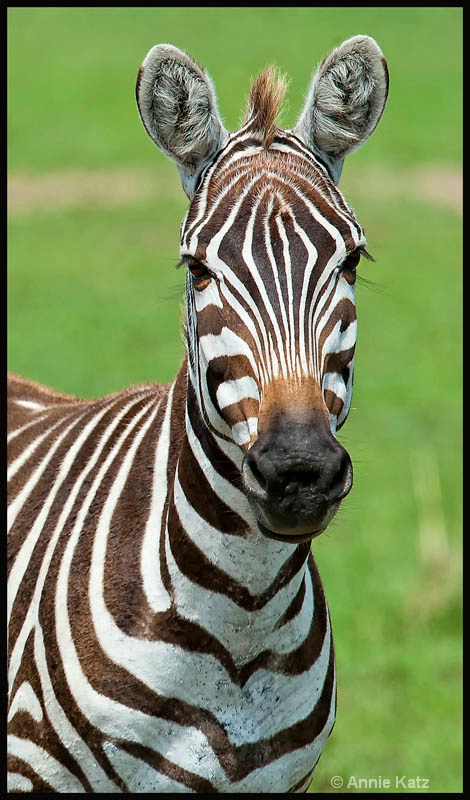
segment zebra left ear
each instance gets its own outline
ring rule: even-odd
[[[184,190],[190,199],[194,194],[196,182],[201,171],[223,144],[227,134],[219,116],[214,88],[208,75],[198,64],[185,53],[172,45],[162,44],[153,47],[147,55],[138,73],[136,89],[136,96],[139,113],[146,131],[158,147],[177,164]]]
[[[382,115],[388,97],[388,71],[385,59],[375,40],[368,36],[359,35],[346,40],[323,60],[313,78],[304,108],[293,132],[307,144],[326,157],[336,184],[340,178],[344,157],[360,146],[372,134]]]

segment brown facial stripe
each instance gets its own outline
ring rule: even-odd
[[[258,430],[259,435],[268,428],[272,421],[280,415],[285,414],[298,419],[305,418],[313,414],[329,426],[329,417],[320,388],[316,380],[310,376],[299,379],[276,379],[270,382],[265,388],[261,399]]]
[[[324,365],[324,374],[331,373],[336,373],[341,376],[347,385],[350,375],[351,363],[354,357],[355,352],[355,348],[353,347],[348,349],[327,354]]]
[[[206,372],[206,381],[208,390],[212,403],[227,422],[231,426],[250,417],[258,417],[259,402],[255,398],[247,397],[221,409],[218,402],[217,393],[220,386],[226,381],[235,380],[247,376],[255,379],[249,360],[244,356],[228,357],[223,355],[212,360]]]
[[[210,305],[198,311],[194,308],[194,314],[197,315],[197,335],[199,340],[207,334],[216,335],[220,335],[224,327],[228,327],[232,329],[239,319],[231,307],[222,299],[224,306],[223,310],[216,306]],[[196,346],[198,346],[198,342],[195,342]]]
[[[339,193],[326,184],[323,171],[314,157],[308,158],[301,154],[290,153],[288,159],[285,154],[274,147],[268,150],[252,153],[233,161],[230,153],[223,155],[206,176],[200,191],[206,198],[206,208],[213,208],[217,198],[227,185],[231,187],[224,199],[233,194],[240,196],[240,191],[257,172],[260,177],[260,185],[267,181],[278,180],[280,188],[297,214],[299,207],[305,204],[304,198],[310,200],[325,218],[335,225],[349,246],[352,241],[348,221],[354,225],[360,236],[361,230],[352,211]],[[215,213],[214,224],[219,223],[219,231],[222,212],[218,208]],[[190,225],[193,217],[186,224],[184,236],[191,233]],[[193,203],[198,204],[198,192]],[[293,186],[299,191],[294,191]]]
[[[276,176],[268,176],[265,187],[261,179],[255,188],[258,204],[253,231],[252,250],[258,269],[264,276],[264,283],[268,284],[273,280],[272,269],[265,239],[265,224],[267,220],[272,253],[279,266],[278,276],[284,296],[287,288],[283,265],[285,259],[283,242],[280,236],[277,222],[281,218],[287,230],[290,256],[297,266],[292,275],[295,294],[301,291],[303,268],[307,261],[307,250],[293,223],[293,218],[307,232],[309,237],[315,244],[320,255],[320,260],[314,276],[315,281],[320,270],[333,254],[336,248],[335,240],[322,225],[313,218],[309,207],[295,192]],[[235,269],[247,287],[255,303],[262,307],[263,300],[256,283],[252,278],[243,261],[233,233],[227,232],[219,244],[218,251],[220,258]],[[239,207],[234,223],[234,227],[244,231],[252,214],[253,198],[250,191]],[[211,217],[199,235],[203,242],[209,241],[216,230]],[[273,294],[272,301],[276,309],[277,293]],[[267,210],[273,203],[273,206],[266,221]],[[257,197],[263,191],[261,203]],[[287,212],[286,207],[293,210]]]
[[[354,304],[347,298],[343,298],[338,303],[330,315],[326,324],[320,335],[318,343],[318,349],[320,353],[324,346],[325,341],[331,333],[339,321],[340,323],[340,333],[344,332],[348,326],[356,320],[356,309]]]
[[[225,456],[215,440],[209,432],[202,419],[192,385],[189,381],[188,386],[188,400],[187,409],[192,428],[199,442],[205,453],[208,460],[214,467],[218,474],[237,488],[241,488],[241,483],[240,474],[232,461]]]
[[[253,369],[249,360],[246,356],[241,354],[234,356],[220,356],[212,359],[210,363],[210,367],[208,371],[208,380],[211,381],[215,391],[222,382],[229,380],[235,380],[247,376],[254,377]]]
[[[325,393],[325,402],[328,409],[331,414],[338,418],[343,408],[344,404],[343,400],[336,395],[332,390],[326,389],[324,395]]]
[[[222,411],[222,415],[229,425],[232,426],[238,423],[249,419],[250,418],[257,418],[259,410],[259,401],[253,398],[244,398],[241,402],[232,404],[225,407]]]

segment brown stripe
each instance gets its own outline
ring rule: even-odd
[[[223,409],[220,413],[228,424],[231,427],[237,423],[244,422],[251,418],[257,418],[259,411],[259,402],[257,399],[249,397],[244,397],[244,398],[226,406]],[[219,408],[217,404],[215,408]]]
[[[143,761],[160,773],[180,783],[198,793],[218,793],[213,784],[209,781],[171,761],[162,755],[148,748],[133,742],[115,740],[116,745],[135,757]]]
[[[204,473],[194,456],[189,444],[185,440],[178,464],[178,477],[185,495],[190,505],[199,516],[219,531],[231,535],[241,535],[246,532],[247,526],[245,522],[230,506],[223,502],[213,490],[209,482],[208,476]],[[214,481],[214,475],[209,476]]]
[[[33,549],[26,572],[22,578],[12,609],[9,634],[12,647],[24,621],[36,587],[37,581],[50,540],[72,489],[85,465],[89,462],[110,422],[120,408],[114,403],[89,435],[78,452],[68,474],[55,496],[40,535]],[[29,533],[49,494],[53,480],[75,440],[77,434],[75,429],[66,437],[51,460],[45,473],[36,484],[32,492],[13,525],[8,538],[8,557],[9,565],[13,564],[19,550]],[[99,461],[83,483],[60,534],[63,539],[65,530],[71,531],[73,524],[97,473],[101,466]],[[147,400],[139,400],[127,413],[121,421],[104,447],[100,457],[102,462],[127,424]],[[92,405],[79,422],[80,432],[96,413]],[[103,504],[102,487],[93,503]],[[82,577],[83,569],[79,567],[78,575]],[[60,548],[60,539],[55,548]]]
[[[309,544],[300,544],[294,550],[292,555],[287,561],[270,586],[260,594],[253,595],[230,575],[214,565],[189,537],[183,527],[173,502],[170,502],[168,523],[169,535],[169,543],[173,557],[181,572],[191,580],[213,593],[220,593],[225,595],[242,608],[248,611],[254,611],[263,607],[281,589],[288,584],[293,577],[302,568],[308,553]]]
[[[336,395],[332,390],[326,389],[324,393],[325,402],[328,409],[330,413],[338,418],[342,410],[344,404],[343,400]],[[339,424],[336,429],[339,430]]]
[[[102,748],[102,734],[86,718],[81,712],[69,690],[56,637],[56,626],[49,623],[55,618],[55,600],[57,579],[63,556],[72,528],[78,508],[84,499],[81,495],[77,501],[62,530],[62,535],[57,544],[46,578],[39,608],[39,621],[43,628],[47,661],[50,678],[55,690],[57,700],[66,712],[68,719],[87,744],[97,761],[105,772],[121,789],[125,790],[124,784],[109,762]],[[88,587],[94,529],[98,521],[104,500],[102,493],[107,487],[110,476],[116,472],[116,466],[114,462],[98,492],[95,496],[74,554],[69,575],[68,598],[63,598],[63,602],[67,602],[73,641],[76,645],[80,660],[86,674],[88,665],[93,664],[98,671],[102,665],[99,656],[99,646],[92,634],[93,626],[88,611]],[[109,449],[114,443],[114,439],[119,436],[128,416],[134,417],[131,409],[113,434],[113,441],[106,444]],[[90,484],[101,465],[97,464],[89,477]],[[82,494],[89,489],[89,485],[82,488]],[[108,682],[113,670],[107,672]],[[137,404],[139,408],[145,400]]]
[[[315,607],[309,631],[302,643],[294,650],[284,654],[269,650],[265,650],[240,670],[240,680],[242,687],[257,669],[266,669],[288,675],[298,675],[310,669],[319,657],[325,640],[328,622],[328,615],[326,603],[317,569],[312,557],[309,561],[309,565],[312,576],[313,591],[315,600]]]
[[[252,770],[261,768],[288,753],[309,745],[323,730],[330,714],[334,683],[334,657],[332,648],[330,654],[329,666],[321,696],[312,710],[304,719],[284,729],[268,739],[259,740],[256,744],[251,744],[242,745],[236,748],[236,759],[228,760],[224,767],[231,780],[240,780],[248,775]]]
[[[47,794],[53,794],[55,791],[50,784],[41,779],[37,774],[26,762],[8,753],[7,758],[7,771],[11,773],[17,773],[22,775],[30,780],[32,784],[31,793]],[[9,790],[7,794],[14,793],[24,793],[23,790]],[[30,736],[25,737],[30,739]]]
[[[342,377],[346,384],[349,377],[350,365],[355,353],[355,346],[347,349],[327,354],[325,361],[324,373],[330,372],[331,373],[336,373]]]
[[[163,696],[153,691],[135,675],[115,662],[110,660],[97,640],[88,604],[85,603],[78,614],[70,615],[71,629],[81,666],[94,690],[116,702],[154,718],[157,731],[159,718],[185,726],[198,728],[206,735],[211,746],[218,755],[230,749],[230,744],[222,726],[210,712],[175,698]],[[96,756],[102,752],[102,743],[107,737],[98,729],[90,725],[69,693],[62,665],[57,664],[55,684],[63,706],[67,711],[67,716],[91,748]],[[159,617],[164,623],[161,630],[177,638],[178,626],[170,613]],[[110,773],[110,764],[105,770]]]
[[[23,465],[8,482],[8,498],[9,504],[13,501],[31,477],[34,471],[40,463],[47,455],[58,439],[71,424],[75,417],[75,424],[68,436],[72,443],[82,428],[82,420],[85,412],[82,408],[78,409],[74,408],[64,415],[63,410],[55,409],[48,412],[27,429],[15,437],[8,444],[8,464],[12,465],[17,458],[21,456],[26,449],[44,434],[44,438],[29,456]],[[49,463],[47,470],[48,474],[55,477],[58,470],[57,461],[57,454]],[[47,481],[43,476],[42,480],[48,493],[51,487],[51,477]],[[93,411],[85,418],[86,423],[93,415]],[[48,430],[56,424],[54,430]]]
[[[327,321],[318,339],[318,351],[322,353],[325,342],[339,321],[341,322],[340,328],[340,332],[344,332],[348,325],[356,320],[356,309],[354,304],[347,298],[342,298],[331,311]],[[331,298],[335,290],[333,286],[331,293]]]
[[[220,476],[233,485],[241,489],[241,480],[240,473],[233,462],[226,456],[217,443],[214,437],[202,419],[192,383],[188,382],[188,395],[187,408],[188,414],[194,433],[208,460],[212,465],[214,469]]]
[[[302,607],[305,595],[306,588],[305,585],[305,577],[304,577],[297,593],[284,614],[279,620],[276,625],[276,629],[279,629],[285,625],[299,613]]]
[[[146,639],[154,614],[149,605],[142,585],[141,554],[150,508],[150,500],[153,494],[155,453],[157,446],[167,402],[161,402],[157,414],[136,451],[133,461],[120,495],[116,503],[110,522],[104,562],[103,595],[107,607],[112,611],[114,619],[119,628],[129,635]],[[99,501],[90,508],[90,513],[97,516],[110,492],[118,471],[121,466],[141,427],[145,425],[154,409],[150,409],[130,435],[104,479],[99,489]],[[158,559],[158,547],[156,543],[154,559]]]
[[[44,712],[43,718],[38,722],[29,714],[23,711],[17,712],[8,725],[8,733],[33,742],[42,748],[72,773],[82,784],[85,792],[91,792],[92,788],[82,769],[58,736],[45,711],[45,704],[39,675],[36,666],[36,661],[34,649],[34,629],[29,636],[24,649],[22,660],[13,684],[10,689],[10,699],[14,698],[17,690],[25,680],[29,682]],[[28,771],[18,770],[32,779],[35,787],[37,783],[43,785],[42,779],[37,776],[33,779],[30,774],[32,770],[28,767]]]

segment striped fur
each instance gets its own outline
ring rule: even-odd
[[[172,95],[172,112],[165,118],[164,151],[176,160],[191,201],[181,232],[181,261],[187,266],[186,323],[187,356],[171,385],[144,384],[95,400],[79,399],[9,375],[8,466],[9,792],[305,792],[334,723],[336,700],[334,649],[328,607],[309,543],[326,527],[351,485],[349,458],[334,436],[347,417],[351,398],[356,326],[354,291],[355,265],[367,241],[355,215],[333,182],[329,163],[296,133],[276,128],[274,121],[283,90],[270,70],[255,82],[241,130],[228,134],[218,120],[212,86],[189,57],[166,45],[151,51],[139,76],[138,103],[144,126],[159,143],[158,103]],[[172,152],[171,125],[177,125],[183,85],[189,117],[198,114],[197,141],[188,150],[187,131],[175,139],[178,153]],[[339,465],[331,474],[328,501],[318,488],[334,455]],[[164,73],[164,92],[152,87]],[[211,125],[204,123],[201,107],[211,115]],[[280,497],[268,496],[274,482]]]

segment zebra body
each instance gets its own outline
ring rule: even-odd
[[[386,69],[378,46],[369,37],[355,37],[330,54],[316,74],[298,127],[291,132],[274,127],[281,88],[268,70],[254,83],[245,124],[231,135],[222,127],[210,79],[186,54],[165,44],[151,49],[138,76],[137,101],[143,124],[158,146],[175,160],[191,203],[181,231],[181,257],[187,268],[186,313],[187,358],[170,385],[144,384],[94,401],[77,399],[13,375],[9,379],[9,539],[8,550],[9,682],[9,790],[42,792],[280,792],[305,791],[335,720],[336,688],[333,642],[327,604],[309,544],[328,524],[353,483],[349,457],[333,435],[347,417],[351,395],[355,333],[353,268],[365,246],[364,232],[335,185],[344,155],[373,131],[386,101]],[[366,74],[370,94],[359,135],[351,122],[351,141],[328,146],[328,131],[320,123],[312,134],[313,110],[322,111],[321,88],[332,72],[351,71],[358,60],[356,88],[364,104]]]

